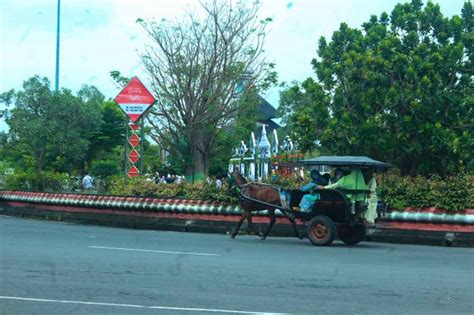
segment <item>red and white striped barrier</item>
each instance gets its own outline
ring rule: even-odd
[[[130,212],[141,212],[177,214],[204,215],[208,217],[215,215],[223,216],[230,215],[234,216],[242,214],[239,207],[211,201],[186,199],[174,199],[142,197],[99,195],[49,193],[17,191],[0,191],[0,201],[15,206],[20,206],[24,204],[48,206],[52,209],[67,211],[72,208],[77,209],[81,208],[96,209],[98,213],[105,213],[112,210]],[[461,229],[474,232],[474,209],[468,209],[460,212],[452,213],[433,208],[427,208],[419,209],[409,208],[404,211],[390,211],[383,216],[381,226],[404,229],[421,223],[428,224],[431,229],[451,227],[458,224]],[[266,216],[266,210],[256,214],[260,216]]]

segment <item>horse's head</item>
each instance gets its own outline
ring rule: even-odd
[[[239,187],[247,183],[247,181],[239,172],[235,171],[230,175],[230,176],[228,180],[228,191],[230,192]]]

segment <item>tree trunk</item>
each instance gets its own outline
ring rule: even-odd
[[[192,161],[190,161],[185,170],[185,176],[192,176],[192,181],[199,181],[208,174],[209,164],[209,156],[201,152],[197,147],[197,145],[193,145],[191,148]]]
[[[42,150],[39,154],[37,158],[36,165],[36,190],[41,191],[45,190],[44,189],[44,180],[43,176],[44,156],[44,150]]]

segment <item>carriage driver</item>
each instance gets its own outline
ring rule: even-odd
[[[340,189],[347,190],[346,197],[355,203],[355,208],[359,207],[362,203],[366,201],[366,194],[354,192],[352,194],[351,191],[358,190],[368,190],[369,188],[366,183],[361,169],[352,169],[349,174],[347,172],[335,183],[325,186],[318,186],[319,189]],[[372,223],[375,218],[373,214],[368,212],[370,210],[366,210],[362,215],[362,220],[367,223]]]
[[[320,185],[317,189],[335,189],[337,188],[347,190],[367,190],[368,188],[365,182],[363,174],[361,169],[354,169],[350,171],[343,172],[343,176],[336,182],[325,186]],[[346,195],[349,199],[356,202],[361,201],[365,201],[365,196],[362,194],[352,194],[350,193]]]

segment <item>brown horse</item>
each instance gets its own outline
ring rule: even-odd
[[[238,223],[235,230],[230,236],[234,239],[246,217],[248,224],[248,229],[256,234],[253,229],[251,212],[258,211],[268,210],[270,221],[268,228],[261,237],[263,241],[267,237],[276,221],[275,214],[275,208],[268,206],[243,198],[240,194],[271,204],[277,205],[281,205],[279,191],[272,186],[267,184],[252,182],[249,183],[242,175],[235,171],[232,176],[234,182],[233,185],[229,185],[229,189],[238,189],[239,193],[239,204],[243,212],[241,218]],[[286,213],[283,213],[289,220],[297,237],[301,239],[301,237],[297,229],[295,220],[287,215]]]

